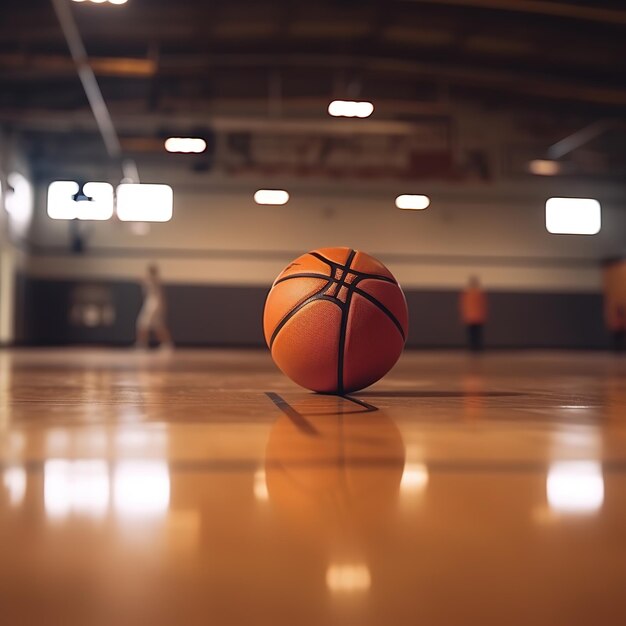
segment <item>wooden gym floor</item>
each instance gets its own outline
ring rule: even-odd
[[[265,351],[179,351],[175,353],[91,350],[0,351],[0,608],[3,623],[21,625],[254,624],[280,626],[351,624],[450,626],[463,625],[614,626],[626,624],[626,359],[594,353],[494,353],[475,358],[459,353],[406,353],[392,375],[352,400],[306,393],[276,371]]]

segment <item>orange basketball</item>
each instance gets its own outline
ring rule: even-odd
[[[314,391],[344,394],[364,388],[380,379],[394,366],[402,351],[408,330],[408,311],[403,291],[389,270],[379,261],[363,252],[345,248],[322,248],[299,257],[286,267],[275,280],[266,300],[264,314],[264,334],[275,364],[295,382]]]

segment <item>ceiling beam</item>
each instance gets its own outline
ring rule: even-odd
[[[520,93],[536,97],[618,106],[626,106],[626,87],[596,84],[564,79],[548,74],[475,67],[469,67],[465,64],[461,64],[350,55],[296,54],[287,56],[258,54],[222,54],[209,57],[208,61],[213,68],[252,68],[269,66],[283,68],[311,68],[331,70],[364,71],[378,72],[388,77],[401,74],[412,77],[448,81],[453,84],[471,87],[484,87],[510,93]],[[207,58],[196,55],[169,56],[163,55],[159,71],[166,73],[193,73],[199,70],[206,71]]]
[[[403,0],[407,2],[418,4],[425,4],[486,9],[565,18],[611,24],[619,24],[626,25],[626,11],[599,7],[594,7],[562,2],[555,2],[543,0]]]
[[[554,74],[468,66],[464,64],[440,62],[427,62],[384,58],[326,55],[292,55],[287,57],[258,55],[218,55],[209,57],[202,55],[163,56],[159,62],[158,75],[174,77],[178,80],[192,79],[199,75],[207,76],[207,72],[219,69],[239,69],[287,71],[291,69],[302,72],[308,69],[329,71],[366,72],[373,76],[383,76],[390,80],[399,81],[426,80],[458,87],[484,89],[503,94],[519,94],[550,101],[575,102],[616,107],[626,107],[626,88],[618,83],[566,79]],[[180,96],[170,93],[162,96],[162,104],[176,107],[181,101]],[[207,105],[203,99],[191,98],[191,106]],[[248,98],[241,97],[239,101],[254,104],[255,100],[252,96]],[[213,110],[215,102],[223,102],[223,98],[210,100]],[[304,100],[285,96],[286,100]],[[189,102],[180,105],[188,106]]]
[[[71,57],[63,55],[28,54],[22,53],[0,53],[0,71],[16,71],[29,76],[48,76],[52,74],[75,75],[77,67]],[[86,61],[95,74],[101,76],[140,78],[147,78],[152,76],[156,73],[157,65],[155,61],[147,58],[102,57],[91,57]]]
[[[296,119],[272,119],[265,117],[243,115],[239,116],[194,112],[149,113],[145,111],[134,113],[112,111],[119,133],[130,136],[159,132],[165,129],[170,132],[176,130],[187,131],[192,127],[206,127],[216,131],[226,132],[243,131],[285,134],[316,132],[351,135],[362,132],[370,134],[397,135],[411,134],[418,128],[416,124],[409,121],[379,120],[369,119],[365,125],[359,120],[344,119],[340,122],[327,116],[321,117],[304,117]],[[97,127],[91,115],[85,110],[78,112],[70,112],[0,110],[0,123],[5,123],[24,131],[33,131],[47,133],[93,133],[97,131]],[[422,107],[421,115],[428,118],[443,117],[448,114],[440,107]],[[325,111],[325,107],[320,107],[320,111]]]

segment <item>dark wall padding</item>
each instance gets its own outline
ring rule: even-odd
[[[23,286],[24,292],[23,304],[24,308],[20,316],[24,327],[23,336],[25,343],[38,345],[90,344],[131,344],[135,339],[135,321],[141,305],[141,290],[138,284],[123,282],[107,282],[97,283],[105,285],[111,289],[116,313],[113,325],[93,328],[79,327],[70,323],[70,312],[73,290],[83,283],[76,281],[52,281],[36,279],[26,279]]]
[[[588,293],[514,292],[488,292],[489,319],[485,327],[485,341],[487,346],[504,348],[509,347],[568,348],[604,348],[607,344],[607,334],[603,321],[603,299],[601,294]],[[458,293],[450,291],[407,291],[406,295],[410,314],[410,328],[408,345],[418,347],[457,347],[463,345],[465,340],[465,330],[459,322],[458,309]]]
[[[167,287],[168,317],[175,341],[182,344],[221,345],[264,345],[262,325],[262,316],[267,289],[259,287],[242,287],[173,285]]]
[[[489,292],[489,322],[484,330],[487,347],[578,348],[604,348],[607,344],[607,334],[603,326],[602,295],[592,293],[571,293],[507,292]],[[263,346],[262,313],[267,289],[262,287],[175,284],[166,287],[169,323],[176,343],[185,346]],[[77,327],[70,323],[69,312],[72,290],[82,283],[75,281],[53,281],[21,277],[20,319],[22,343],[34,345],[91,344],[108,344],[127,345],[133,342],[135,320],[141,304],[141,291],[138,284],[126,282],[101,282],[111,290],[116,313],[113,325],[94,328]],[[454,291],[408,290],[406,294],[410,313],[410,327],[408,345],[412,347],[460,347],[464,345],[464,330],[458,319],[458,293]]]

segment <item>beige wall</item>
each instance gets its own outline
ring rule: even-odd
[[[173,282],[251,285],[267,284],[295,254],[317,247],[343,245],[362,249],[382,258],[406,287],[455,288],[463,284],[470,273],[478,273],[489,288],[518,290],[601,291],[602,280],[599,259],[623,252],[626,244],[626,199],[621,189],[542,179],[486,185],[482,183],[458,185],[437,183],[356,185],[342,182],[316,184],[274,181],[264,186],[288,188],[292,200],[283,207],[257,206],[251,196],[262,181],[223,181],[217,176],[177,174],[155,168],[142,171],[143,182],[171,182],[175,193],[174,220],[165,224],[151,224],[148,235],[133,235],[130,225],[114,221],[86,224],[90,254],[79,258],[56,253],[68,244],[68,223],[51,221],[45,213],[45,189],[40,190],[32,238],[39,252],[29,263],[29,272],[40,277],[82,277],[137,278],[149,260],[159,262],[166,280]],[[558,236],[547,234],[544,224],[544,200],[553,195],[577,195],[601,199],[603,226],[598,236]],[[433,203],[426,211],[400,211],[393,206],[396,194],[409,192],[430,194]],[[46,252],[55,247],[55,255]]]

